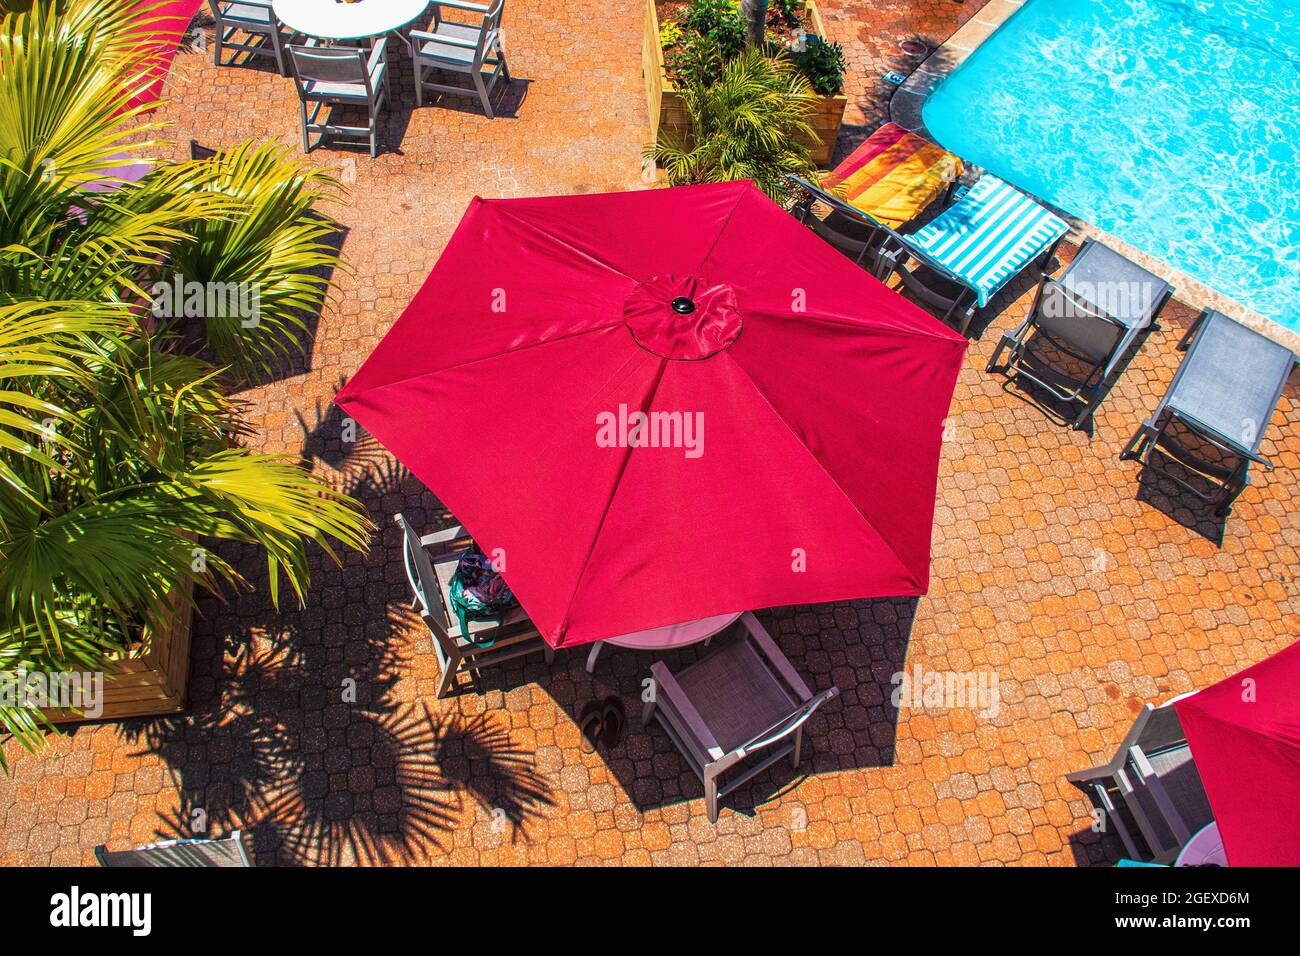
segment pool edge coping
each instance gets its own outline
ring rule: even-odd
[[[979,10],[945,41],[920,62],[889,98],[889,119],[941,146],[924,124],[922,110],[924,102],[943,80],[963,63],[1023,6],[1027,0],[986,0]],[[1140,250],[1114,235],[1038,197],[1032,197],[1063,218],[1069,224],[1069,238],[1079,242],[1089,237],[1104,243],[1175,286],[1174,297],[1195,309],[1211,308],[1221,312],[1300,355],[1300,332],[1285,327],[1158,258]]]

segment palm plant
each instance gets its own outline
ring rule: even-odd
[[[233,202],[239,213],[205,219],[188,227],[189,239],[176,248],[169,263],[177,274],[205,286],[257,290],[256,316],[251,317],[235,309],[208,310],[203,316],[205,336],[219,358],[245,380],[285,365],[307,331],[306,316],[320,308],[328,286],[328,274],[340,264],[336,249],[326,241],[337,233],[337,226],[314,211],[318,201],[337,192],[337,183],[326,174],[289,158],[281,146],[245,144],[217,155],[203,165],[203,189]]]
[[[264,551],[272,600],[287,586],[301,603],[309,583],[309,541],[337,560],[333,547],[364,548],[372,527],[361,506],[290,459],[251,453],[238,442],[249,430],[224,385],[223,371],[176,349],[176,337],[146,318],[147,284],[158,276],[192,267],[198,280],[261,282],[269,290],[267,335],[293,326],[291,314],[323,294],[323,280],[299,278],[296,273],[330,265],[315,224],[277,233],[273,219],[311,220],[311,202],[326,183],[267,148],[241,147],[217,162],[160,164],[138,183],[125,182],[114,171],[152,155],[156,127],[130,102],[151,79],[131,42],[130,5],[119,0],[36,0],[30,11],[0,21],[0,671],[105,671],[163,619],[174,596],[192,584],[211,589],[247,583],[210,542],[243,542]],[[0,729],[36,750],[50,726],[38,711],[0,702]]]
[[[726,64],[718,81],[708,85],[692,78],[682,92],[690,121],[690,131],[682,138],[664,129],[657,143],[647,147],[644,154],[664,167],[671,184],[678,185],[750,179],[769,196],[780,202],[789,194],[788,172],[808,178],[815,171],[807,149],[801,141],[814,135],[807,119],[817,101],[806,79],[793,70],[788,60],[781,57],[768,57],[756,49],[747,50]]]

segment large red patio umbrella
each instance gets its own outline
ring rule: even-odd
[[[1213,811],[1228,862],[1233,866],[1300,866],[1300,642],[1263,661],[1174,704]]]
[[[506,579],[543,636],[557,647],[729,612],[791,604],[925,593],[942,428],[967,342],[874,279],[798,223],[747,181],[624,193],[472,202],[424,287],[335,401],[429,487],[489,554],[501,548]]]

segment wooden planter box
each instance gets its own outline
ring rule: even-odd
[[[113,671],[105,673],[101,715],[89,718],[70,710],[50,709],[45,712],[55,724],[91,720],[117,720],[126,718],[180,713],[185,709],[190,657],[192,604],[178,593],[173,600],[171,618],[164,624],[147,630],[141,643],[142,652],[125,655],[115,662]]]
[[[646,6],[643,52],[643,75],[646,83],[652,139],[657,141],[661,127],[681,136],[690,130],[689,117],[681,97],[666,74],[663,53],[659,40],[660,27],[657,0],[645,0]],[[803,139],[815,164],[826,167],[830,164],[835,148],[847,99],[844,94],[820,97],[808,121],[815,134],[813,139]],[[825,27],[815,2],[808,0],[806,9],[814,34],[826,38]]]

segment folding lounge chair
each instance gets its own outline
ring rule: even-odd
[[[1265,431],[1297,359],[1290,350],[1214,310],[1206,308],[1188,331],[1178,348],[1189,350],[1153,415],[1141,425],[1120,457],[1137,459],[1214,507],[1219,518],[1230,514],[1233,501],[1248,484],[1248,469],[1252,461],[1271,471],[1273,465],[1258,453]]]
[[[129,850],[111,851],[104,845],[94,847],[95,858],[101,867],[109,868],[132,867],[140,868],[163,867],[219,867],[232,868],[249,867],[253,865],[244,846],[240,830],[235,830],[223,839],[182,839],[165,841]]]
[[[801,757],[802,727],[819,706],[840,692],[833,686],[814,695],[753,614],[748,611],[739,618],[745,637],[722,647],[674,676],[661,660],[651,667],[656,689],[643,711],[643,724],[655,717],[704,784],[709,821],[717,822],[719,799],[789,754],[797,768]],[[751,756],[767,750],[762,760],[720,787],[721,775]]]
[[[880,127],[824,178],[819,188],[795,176],[787,177],[804,189],[804,195],[795,205],[791,212],[820,236],[875,274],[878,268],[878,254],[892,230],[904,228],[955,184],[963,169],[960,159],[928,140],[891,122]],[[817,202],[830,208],[824,220],[812,212]]]
[[[985,306],[998,291],[1035,259],[1046,265],[1068,228],[1064,221],[1027,196],[987,173],[956,203],[912,235],[899,235],[882,254],[884,275],[896,274],[904,287],[926,305],[942,311],[945,321],[957,321],[964,335],[976,310]],[[910,259],[916,259],[916,269],[906,268]]]
[[[1066,779],[1094,799],[1103,813],[1104,827],[1116,829],[1130,858],[1169,864],[1193,834],[1215,819],[1175,709],[1173,699],[1157,709],[1146,703],[1114,757],[1108,763],[1067,775]],[[1139,848],[1131,828],[1136,829],[1146,847]]]
[[[1015,330],[1004,333],[986,368],[992,373],[1004,349],[1011,349],[1006,371],[1017,378],[1023,376],[1063,402],[1082,402],[1082,407],[1071,424],[1078,429],[1095,410],[1113,385],[1112,374],[1139,335],[1150,327],[1173,293],[1173,286],[1102,244],[1088,238],[1060,280],[1043,275],[1033,306],[1025,320]]]
[[[469,537],[460,525],[420,537],[400,513],[393,518],[403,531],[403,560],[408,580],[413,592],[413,606],[419,610],[434,639],[434,648],[443,673],[435,696],[442,699],[459,687],[459,674],[468,671],[474,684],[480,683],[480,669],[533,653],[542,652],[547,663],[553,662],[554,650],[542,638],[521,607],[516,607],[499,622],[467,620],[468,635],[462,635],[459,619],[450,612],[450,586],[463,548],[458,550],[454,546],[459,542],[468,543]]]

